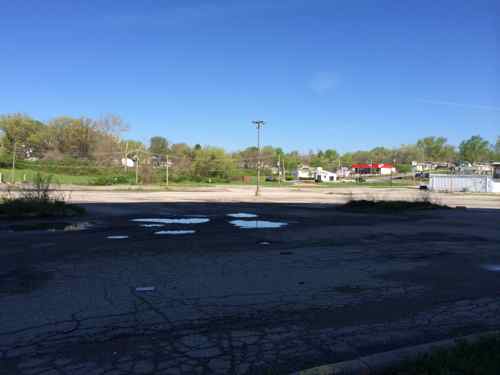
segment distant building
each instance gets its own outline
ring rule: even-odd
[[[496,163],[492,163],[493,171],[493,179],[497,181],[495,182],[500,182],[500,162],[494,162]]]
[[[300,166],[293,173],[294,178],[301,180],[309,180],[319,182],[333,182],[337,181],[337,174],[333,172],[327,171],[320,167]]]
[[[122,166],[127,167],[131,167],[129,168],[135,167],[135,161],[133,159],[127,158],[122,158],[121,161]]]
[[[302,180],[314,180],[315,178],[316,169],[309,166],[303,165],[304,166],[300,166],[293,172],[293,176],[295,179]]]
[[[315,172],[315,181],[318,182],[336,182],[337,180],[337,174],[329,171],[324,170],[320,167],[318,167]]]
[[[389,175],[392,173],[396,173],[396,169],[393,164],[389,163],[369,163],[367,164],[353,164],[352,167],[353,172],[357,174],[368,174],[385,175]]]
[[[337,169],[336,173],[338,178],[346,178],[350,176],[351,174],[351,169],[347,167],[341,167]]]

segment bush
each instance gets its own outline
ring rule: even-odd
[[[0,206],[0,215],[10,218],[33,217],[67,216],[82,215],[85,211],[83,208],[68,204],[64,196],[53,197],[51,193],[50,188],[52,177],[50,176],[44,177],[37,173],[31,186],[26,186],[16,194],[9,192],[9,197],[4,197]]]
[[[412,166],[409,164],[397,164],[396,167],[397,171],[401,173],[408,173],[412,172]]]

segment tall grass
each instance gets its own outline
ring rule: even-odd
[[[52,176],[45,176],[38,173],[34,177],[31,183],[24,184],[20,187],[13,187],[7,192],[7,196],[3,197],[0,206],[0,216],[11,218],[32,217],[69,216],[84,214],[84,209],[80,207],[68,204],[68,197],[61,193],[56,193],[51,190]]]

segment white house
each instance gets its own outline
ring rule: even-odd
[[[121,161],[122,166],[130,167],[131,168],[135,167],[135,161],[133,159],[127,158],[122,158]]]
[[[337,180],[337,174],[329,171],[324,170],[320,167],[319,166],[316,170],[315,175],[315,181],[318,182],[336,182]]]
[[[294,178],[298,179],[299,180],[314,180],[316,175],[316,169],[311,167],[303,165],[305,166],[299,166],[293,173]]]

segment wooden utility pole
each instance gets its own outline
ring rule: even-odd
[[[12,183],[15,183],[15,175],[16,163],[17,145],[17,141],[14,141],[13,149],[12,164],[12,172],[11,179]]]
[[[278,177],[279,185],[281,185],[282,176],[281,163],[281,155],[278,155]]]
[[[286,174],[285,161],[283,157],[282,163],[283,177],[283,181],[286,182]]]
[[[169,157],[167,153],[166,158],[166,186],[169,186]]]
[[[252,122],[256,125],[257,131],[258,143],[257,141],[258,148],[257,169],[257,179],[255,195],[258,196],[260,195],[260,188],[261,166],[261,130],[266,122],[259,120],[258,121],[254,121]]]
[[[127,140],[125,148],[124,169],[125,173],[129,172],[128,171],[128,149],[129,143]]]
[[[136,157],[136,175],[135,177],[136,185],[140,184],[139,183],[139,154],[137,154]]]

